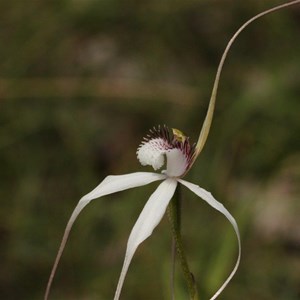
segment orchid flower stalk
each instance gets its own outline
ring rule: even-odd
[[[238,226],[234,218],[224,206],[213,197],[211,193],[197,185],[182,179],[190,169],[205,145],[209,132],[211,126],[220,76],[225,59],[231,46],[241,32],[251,23],[257,19],[265,15],[278,10],[295,4],[300,3],[300,0],[297,0],[272,8],[257,15],[245,23],[233,36],[227,45],[220,62],[217,72],[208,109],[197,143],[192,144],[189,138],[177,129],[170,130],[165,126],[152,129],[142,142],[137,151],[137,158],[143,166],[148,165],[152,166],[154,171],[158,171],[165,165],[164,171],[159,172],[138,172],[122,175],[107,176],[96,188],[81,198],[74,210],[68,222],[50,275],[45,294],[44,299],[48,299],[49,294],[56,270],[66,244],[69,234],[74,222],[84,207],[94,199],[128,189],[146,185],[156,181],[162,181],[147,201],[132,230],[129,237],[123,265],[115,293],[114,300],[118,300],[120,296],[123,284],[131,262],[136,251],[139,245],[150,236],[163,217],[178,185],[182,185],[225,216],[232,225],[237,238],[238,248],[238,255],[233,269],[227,278],[218,290],[210,299],[216,299],[224,289],[235,274],[239,264],[241,255],[241,241]]]

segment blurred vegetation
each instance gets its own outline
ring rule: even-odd
[[[0,272],[0,299],[41,299],[66,222],[80,197],[91,190],[107,175],[146,170],[137,163],[135,152],[142,138],[153,125],[164,124],[181,129],[196,141],[205,114],[218,62],[228,40],[241,24],[257,13],[282,2],[278,1],[180,0],[162,1],[76,0],[26,1],[0,1],[1,16],[0,21],[0,194],[1,198],[0,223],[0,251],[2,260]],[[213,127],[205,149],[188,176],[189,180],[211,191],[236,217],[242,233],[243,255],[238,273],[220,298],[225,299],[295,300],[300,298],[300,243],[299,202],[300,154],[299,150],[300,72],[300,8],[296,6],[268,16],[251,25],[239,38],[229,55],[222,77]],[[127,238],[140,211],[157,184],[146,186],[96,200],[84,210],[74,227],[54,282],[51,299],[112,299],[123,260]],[[184,189],[183,231],[188,259],[197,280],[201,299],[208,299],[230,272],[236,256],[237,247],[231,227],[224,218]],[[165,217],[152,236],[138,250],[126,279],[122,299],[170,299],[170,250],[171,236],[168,222]],[[186,287],[178,267],[176,278],[176,299],[187,299]]]

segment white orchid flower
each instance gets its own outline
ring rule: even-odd
[[[215,299],[225,287],[233,276],[237,269],[240,260],[241,250],[240,236],[237,224],[235,220],[225,207],[219,202],[207,191],[197,185],[181,179],[189,169],[194,159],[195,151],[195,145],[191,145],[188,138],[186,137],[178,130],[173,129],[172,134],[166,126],[151,130],[149,134],[143,141],[137,151],[137,157],[142,165],[151,165],[155,171],[162,168],[166,160],[166,169],[160,173],[144,172],[138,172],[129,174],[113,176],[107,176],[96,188],[86,195],[82,197],[72,214],[66,228],[60,248],[52,271],[48,286],[48,290],[45,299],[47,299],[51,283],[71,229],[75,220],[84,207],[91,201],[97,198],[124,190],[145,185],[155,181],[162,181],[146,203],[131,232],[128,240],[124,263],[115,294],[114,300],[119,299],[124,280],[133,257],[139,245],[150,236],[163,217],[178,184],[182,184],[214,208],[220,212],[229,220],[233,227],[238,240],[238,257],[234,268],[227,279],[211,299]]]
[[[128,269],[136,250],[141,243],[151,235],[154,229],[161,220],[171,199],[175,192],[178,183],[183,185],[224,215],[232,225],[237,237],[238,245],[238,255],[234,268],[217,292],[210,299],[216,299],[233,277],[239,265],[241,254],[241,244],[239,232],[236,221],[225,207],[213,197],[211,193],[196,185],[182,179],[191,167],[202,150],[206,142],[212,121],[220,77],[223,66],[228,53],[233,43],[242,31],[250,24],[256,20],[268,14],[293,5],[300,3],[300,0],[295,0],[269,9],[255,16],[242,25],[232,37],[228,43],[223,54],[218,67],[214,83],[207,113],[196,145],[191,145],[188,138],[183,135],[179,130],[175,129],[171,132],[165,127],[154,129],[149,134],[144,140],[137,151],[137,157],[142,165],[151,165],[155,171],[161,169],[165,163],[166,167],[161,173],[139,172],[124,175],[110,176],[106,177],[95,189],[80,199],[72,214],[66,227],[60,247],[53,266],[47,286],[44,299],[47,300],[55,273],[69,235],[71,229],[75,220],[84,207],[91,201],[97,198],[124,190],[148,184],[155,181],[163,181],[154,192],[146,203],[132,230],[127,243],[127,248],[121,273],[115,294],[114,300],[118,300],[120,296],[121,291]]]

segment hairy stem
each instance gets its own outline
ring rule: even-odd
[[[174,237],[172,237],[171,252],[171,270],[170,275],[171,273],[170,280],[170,286],[171,296],[171,300],[175,300],[175,274],[176,256],[176,243]]]
[[[178,185],[176,192],[175,197],[172,199],[168,208],[168,215],[175,244],[177,252],[177,256],[179,260],[182,270],[185,279],[187,283],[190,299],[191,300],[198,300],[198,294],[196,285],[193,274],[190,271],[187,261],[183,245],[181,234],[181,189]]]

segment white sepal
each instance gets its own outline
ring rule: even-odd
[[[169,178],[162,182],[156,190],[150,197],[143,209],[141,213],[132,230],[128,240],[126,254],[118,284],[115,295],[114,300],[118,300],[121,292],[125,277],[132,259],[137,248],[141,243],[151,235],[155,227],[159,224],[174,193],[178,182],[174,179]]]
[[[214,208],[220,212],[229,220],[233,227],[235,231],[237,237],[238,243],[238,255],[236,263],[232,271],[228,277],[219,289],[209,300],[213,300],[217,298],[227,285],[235,274],[240,262],[241,254],[241,244],[239,231],[238,226],[234,218],[233,217],[225,207],[213,197],[211,193],[202,188],[197,185],[191,183],[181,179],[178,179],[178,181],[189,189],[204,200],[210,205]]]
[[[152,182],[165,179],[166,177],[165,175],[156,173],[146,172],[137,172],[123,175],[112,175],[108,176],[93,190],[89,193],[82,197],[81,202],[89,201],[88,202],[96,198],[117,192],[136,187],[146,185]]]
[[[82,197],[77,205],[74,210],[68,222],[60,245],[48,282],[46,291],[44,299],[48,299],[48,296],[55,273],[59,262],[67,241],[69,234],[74,222],[82,210],[91,200],[110,194],[124,190],[148,184],[155,181],[162,180],[166,178],[166,176],[162,174],[143,172],[137,172],[129,174],[113,176],[107,176],[96,188],[86,195]]]

